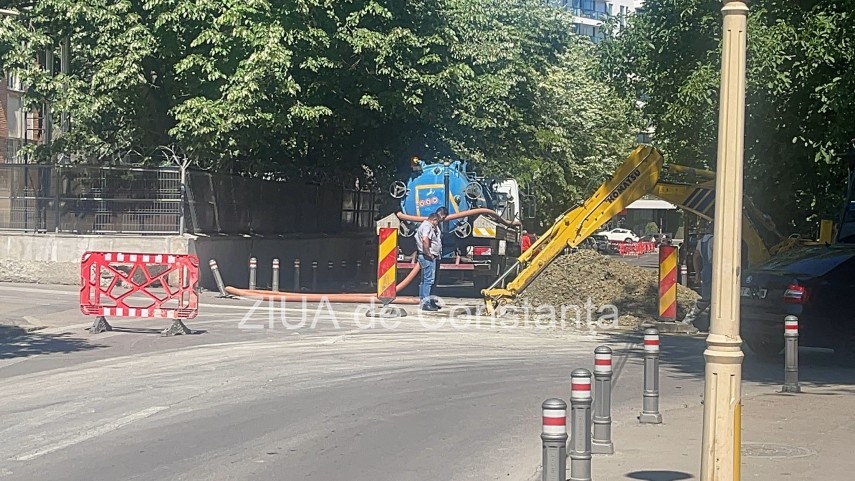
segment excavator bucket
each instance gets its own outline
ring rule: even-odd
[[[488,311],[492,311],[495,306],[515,296],[522,291],[567,247],[576,247],[586,238],[594,233],[613,217],[622,211],[630,204],[651,191],[658,181],[663,165],[664,159],[661,153],[652,146],[643,145],[637,147],[617,170],[612,178],[599,187],[595,193],[581,205],[567,212],[525,252],[519,257],[517,263],[489,288],[481,292],[485,297]],[[521,270],[504,288],[498,287],[499,283],[517,269]]]

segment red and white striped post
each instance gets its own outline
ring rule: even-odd
[[[592,446],[592,454],[614,454],[614,448],[611,436],[611,418],[610,414],[611,394],[611,382],[613,373],[612,364],[612,350],[606,346],[600,346],[595,349],[594,372],[594,396]]]
[[[662,416],[659,410],[659,366],[660,342],[659,331],[654,328],[649,328],[644,331],[644,377],[643,408],[639,418],[639,422],[647,424],[662,424]]]
[[[566,414],[567,404],[562,400],[553,398],[545,401],[542,405],[542,432],[541,436],[543,453],[542,462],[543,470],[542,481],[565,481],[566,473],[566,445],[568,437],[566,426]]]
[[[271,289],[274,293],[279,291],[280,271],[280,262],[278,258],[272,260],[272,278]]]
[[[782,392],[795,393],[801,392],[799,381],[798,358],[798,340],[799,334],[798,317],[790,315],[785,317],[784,324],[785,330],[784,334],[785,338],[785,380],[782,388]]]
[[[209,266],[214,276],[220,295],[219,297],[229,297],[225,290],[225,286],[220,272],[216,260],[212,259],[209,262]]]
[[[591,433],[592,427],[591,408],[592,404],[591,385],[591,372],[585,369],[576,369],[571,374],[571,410],[572,414],[570,450],[569,456],[571,460],[569,481],[591,481]]]
[[[249,290],[256,290],[257,263],[257,259],[255,257],[251,257],[249,261]]]

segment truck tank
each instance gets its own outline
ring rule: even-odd
[[[406,184],[399,181],[393,185],[393,194],[400,198],[400,208],[402,213],[413,216],[426,217],[443,205],[452,214],[477,208],[496,209],[495,195],[485,183],[475,178],[473,174],[467,171],[467,164],[462,161],[439,163],[428,163],[420,160],[413,162],[413,171]],[[471,228],[467,227],[469,219],[463,218],[448,221],[444,229],[447,232],[455,232],[460,237],[467,237],[467,232],[471,232]]]

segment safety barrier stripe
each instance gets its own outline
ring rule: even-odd
[[[492,228],[479,228],[477,227],[473,229],[475,236],[482,237],[495,237],[496,233],[496,229]]]
[[[670,246],[660,246],[659,267],[659,319],[672,321],[676,320],[677,310],[677,290],[676,286],[677,282],[677,251],[676,247]]]
[[[378,269],[377,296],[382,302],[387,303],[395,299],[396,295],[396,282],[397,274],[396,270],[397,262],[397,237],[398,231],[394,228],[381,228],[379,233],[378,252]]]

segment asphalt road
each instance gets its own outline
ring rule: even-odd
[[[615,351],[614,429],[636,421],[642,394],[639,337],[629,332],[597,333],[490,324],[490,319],[454,318],[439,314],[405,316],[397,326],[367,328],[370,320],[349,305],[258,305],[251,301],[204,298],[199,317],[187,323],[198,334],[168,338],[157,335],[167,324],[157,319],[114,319],[118,330],[93,336],[82,330],[90,319],[79,315],[74,287],[0,285],[0,347],[0,480],[104,480],[332,480],[365,481],[536,479],[540,458],[540,402],[549,397],[569,398],[569,372],[579,366],[591,369],[594,346],[608,343]],[[665,338],[663,343],[662,410],[698,405],[702,391],[703,343],[701,338]],[[766,389],[778,382],[779,366],[748,366],[746,389]],[[16,323],[55,326],[28,332],[8,324]],[[471,300],[453,299],[455,305],[473,304]],[[282,327],[282,314],[291,328]]]

